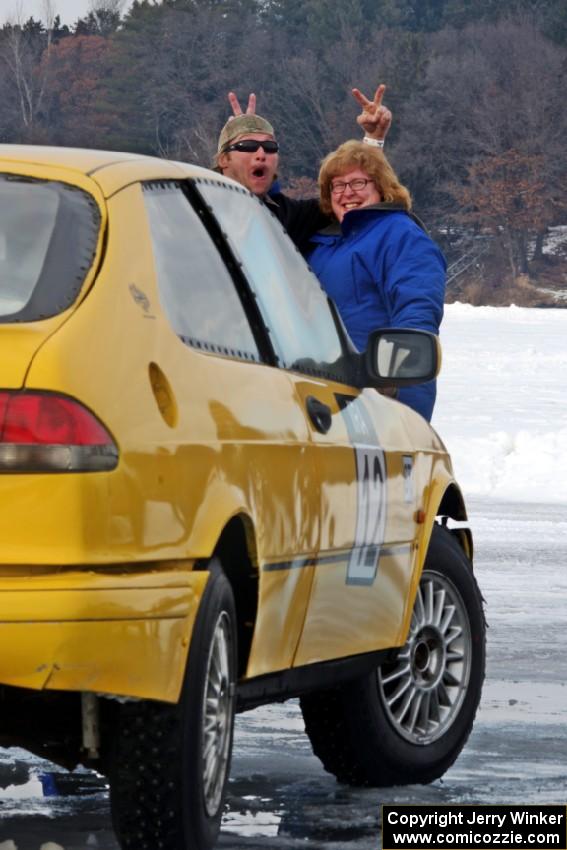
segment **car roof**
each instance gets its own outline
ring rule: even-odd
[[[193,165],[135,153],[49,146],[0,144],[0,172],[3,162],[13,167],[19,164],[40,168],[45,168],[47,173],[55,168],[82,174],[95,180],[106,197],[130,184],[141,180],[182,179],[189,177],[215,178],[223,181],[223,177],[212,170]]]

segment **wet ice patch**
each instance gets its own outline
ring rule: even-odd
[[[239,834],[237,835],[252,837],[272,837],[277,836],[279,831],[282,815],[277,812],[267,812],[261,811],[255,812],[249,810],[242,812],[231,811],[222,819],[222,827],[224,831]]]
[[[502,681],[493,681],[487,680],[484,685],[481,706],[481,718],[483,723],[524,723],[531,717],[537,717],[538,724],[554,725],[563,722],[567,700],[567,686],[562,683],[551,683],[539,682],[536,689],[531,682]]]
[[[239,749],[251,752],[264,752],[266,747],[276,744],[285,738],[285,746],[292,749],[310,751],[310,746],[306,736],[303,718],[297,700],[288,700],[283,706],[274,704],[259,707],[253,711],[237,715],[235,723],[235,733],[238,737]]]
[[[43,797],[43,789],[42,784],[38,776],[31,776],[29,780],[25,783],[16,785],[10,785],[0,791],[0,801],[26,799]],[[0,850],[4,850],[1,843]]]

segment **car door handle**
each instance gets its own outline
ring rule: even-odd
[[[306,408],[312,423],[317,430],[322,433],[326,433],[330,430],[332,423],[332,413],[330,407],[313,396],[306,397]]]

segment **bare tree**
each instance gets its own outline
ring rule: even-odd
[[[49,60],[52,46],[52,33],[55,14],[52,0],[43,0],[43,14],[45,26],[30,20],[25,23],[23,19],[23,5],[19,3],[14,18],[5,25],[0,46],[0,65],[3,65],[11,82],[16,101],[18,120],[21,129],[22,141],[32,141],[36,138],[38,126],[38,117],[41,113],[49,83],[50,64]]]

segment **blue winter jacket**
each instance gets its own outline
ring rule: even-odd
[[[438,335],[443,312],[446,263],[439,248],[409,214],[392,205],[384,203],[352,210],[346,214],[341,224],[334,223],[312,237],[313,249],[308,255],[308,261],[328,295],[334,300],[351,339],[360,351],[365,350],[370,331],[383,327],[409,327],[428,330]],[[437,384],[433,381],[422,385],[400,389],[398,398],[430,420],[435,402]]]

